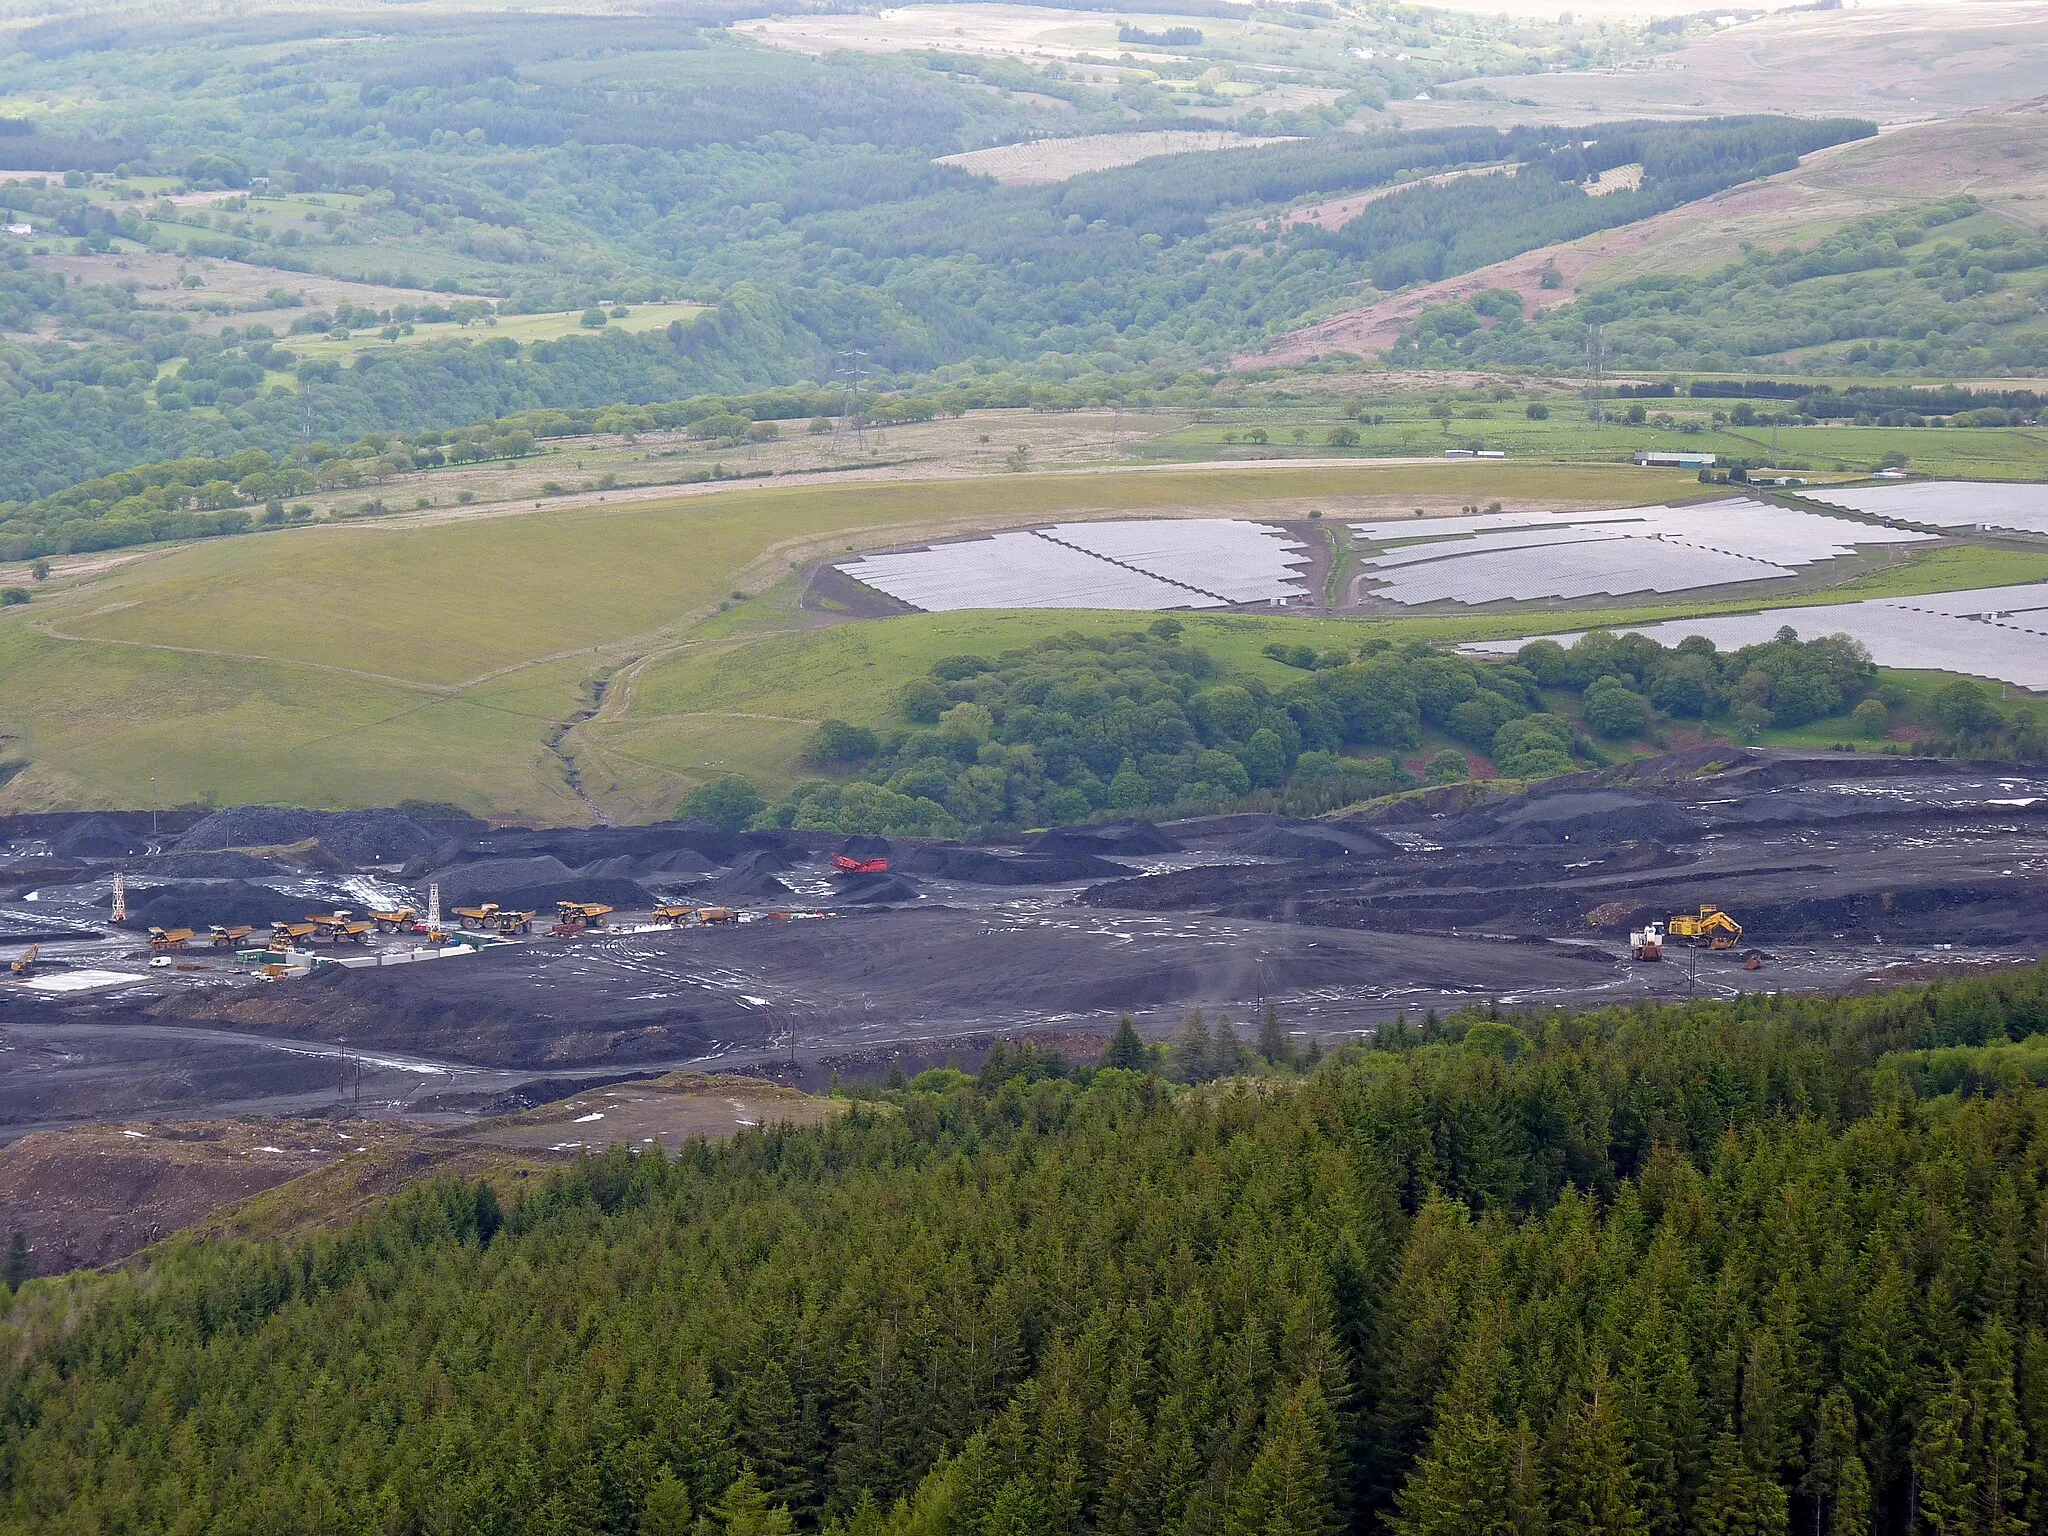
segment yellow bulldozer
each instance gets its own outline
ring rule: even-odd
[[[1713,905],[1701,904],[1697,915],[1681,914],[1671,917],[1666,925],[1666,933],[1671,940],[1691,942],[1695,947],[1713,950],[1733,949],[1741,940],[1744,932],[1741,924],[1724,911]]]

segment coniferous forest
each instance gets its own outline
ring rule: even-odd
[[[1253,1051],[1230,1034],[1192,1030],[1168,1053],[1125,1031],[1088,1067],[1003,1047],[976,1078],[945,1069],[857,1100],[826,1129],[749,1131],[732,1145],[589,1159],[517,1202],[453,1181],[414,1192],[351,1229],[285,1244],[175,1244],[115,1275],[29,1283],[0,1319],[0,1531],[73,1532],[1107,1533],[1681,1536],[1685,1533],[2019,1533],[2048,1523],[2048,971],[2035,968],[1857,998],[1775,998],[1535,1017],[1488,1009],[1398,1026],[1311,1063],[1270,1023]]]

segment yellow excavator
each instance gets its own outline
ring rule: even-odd
[[[1741,941],[1744,931],[1741,925],[1726,912],[1713,905],[1701,904],[1697,916],[1682,914],[1671,917],[1665,927],[1669,939],[1688,941],[1696,947],[1712,950],[1732,949]]]
[[[11,963],[11,971],[14,976],[26,979],[33,975],[40,951],[40,944],[33,944],[22,955]]]

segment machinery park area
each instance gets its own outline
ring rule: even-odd
[[[1314,822],[1248,815],[1068,828],[1001,845],[936,844],[792,831],[733,833],[702,823],[571,829],[508,828],[375,811],[324,813],[244,806],[173,824],[144,813],[13,818],[0,871],[0,1137],[131,1116],[372,1115],[449,1125],[665,1072],[747,1071],[801,1086],[978,1058],[997,1037],[1037,1036],[1051,1047],[1091,1055],[1126,1011],[1152,1036],[1170,1036],[1196,1006],[1246,1032],[1268,1003],[1295,1037],[1332,1046],[1397,1016],[1477,1004],[1529,1009],[1858,984],[2034,959],[2048,929],[2048,774],[2020,766],[1717,748],[1506,790],[1475,782],[1428,790]]]

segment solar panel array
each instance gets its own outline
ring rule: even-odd
[[[838,568],[856,580],[922,610],[937,612],[984,608],[1092,608],[1136,611],[1222,607],[1230,604],[1302,597],[1306,589],[1298,568],[1310,558],[1303,546],[1262,525],[1232,520],[1161,520],[1061,525],[1048,530],[1017,532],[844,562]]]
[[[1388,521],[1354,524],[1353,531],[1366,544],[1393,545],[1360,556],[1363,571],[1386,582],[1371,595],[1410,605],[1438,601],[1468,603],[1674,591],[1791,577],[1798,566],[1851,554],[1858,545],[1912,543],[1934,536],[1795,510],[1738,497],[1681,507],[1656,506],[1578,513],[1537,512],[1499,513],[1435,522]]]
[[[1310,558],[1306,548],[1269,528],[1241,520],[1174,519],[1064,524],[1040,531],[1041,536],[1238,603],[1267,601],[1301,596],[1304,591],[1300,569]]]
[[[1845,489],[1815,488],[1800,492],[1805,498],[1867,514],[1940,527],[1982,527],[2048,534],[2048,484],[1983,483],[1927,481]]]
[[[1806,639],[1843,632],[1862,642],[1879,665],[1904,669],[1937,670],[1990,678],[2035,690],[2048,690],[2048,582],[1966,592],[1871,600],[1860,603],[1775,609],[1756,614],[1703,617],[1630,627],[1626,632],[1644,634],[1668,646],[1690,635],[1703,635],[1725,650],[1770,640],[1785,625]],[[1527,640],[1482,642],[1463,648],[1477,654],[1512,654]],[[1550,636],[1567,646],[1579,637],[1574,634]]]

